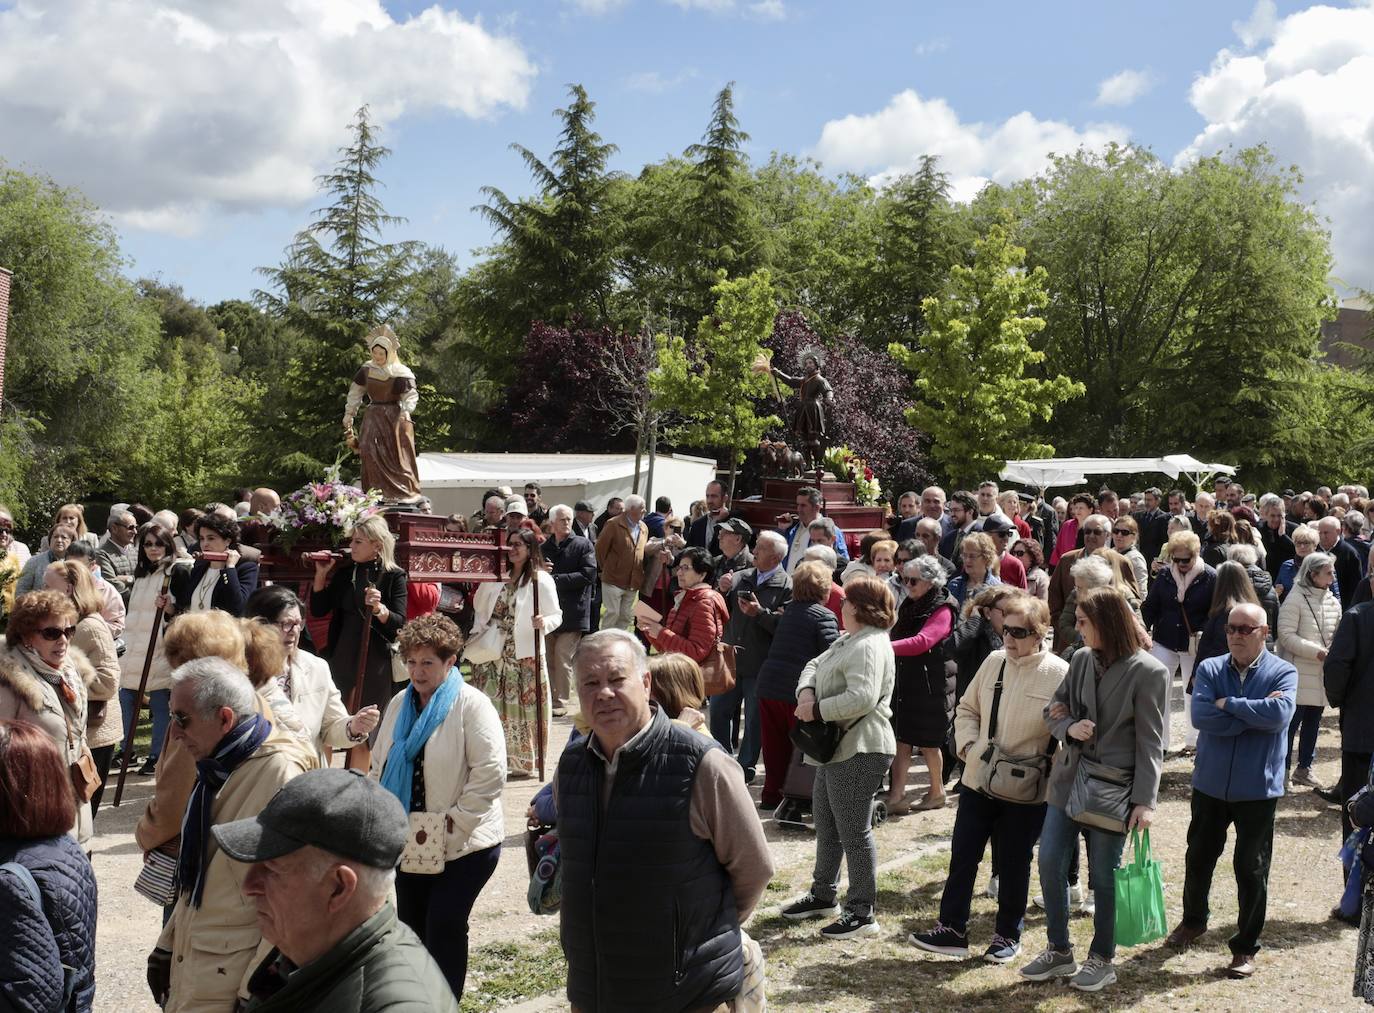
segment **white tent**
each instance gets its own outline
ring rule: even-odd
[[[543,501],[550,506],[561,502],[571,506],[579,499],[591,500],[599,512],[611,496],[628,496],[633,486],[634,454],[426,453],[418,455],[421,491],[432,500],[434,512],[471,514],[479,508],[482,492],[491,487],[509,486],[519,496],[526,482],[536,481],[541,485]],[[669,496],[677,513],[684,516],[691,501],[702,498],[706,484],[716,476],[715,461],[695,457],[659,454],[656,458],[652,496]],[[641,493],[647,476],[648,456],[641,463]]]
[[[1091,458],[1079,457],[1031,460],[1007,461],[1000,474],[1001,479],[1040,489],[1084,485],[1089,475],[1107,475],[1158,472],[1176,480],[1182,474],[1199,487],[1215,474],[1235,475],[1236,470],[1233,466],[1217,463],[1204,463],[1186,453],[1154,458]]]

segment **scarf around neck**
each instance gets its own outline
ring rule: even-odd
[[[455,666],[421,711],[416,707],[417,697],[413,684],[406,689],[393,730],[392,743],[387,755],[380,784],[398,798],[408,814],[411,810],[412,792],[415,762],[430,736],[446,719],[458,697],[463,685],[463,678]]]
[[[1177,599],[1180,604],[1184,601],[1187,589],[1194,580],[1203,572],[1205,565],[1200,552],[1195,554],[1190,569],[1185,572],[1171,561],[1170,569],[1174,577],[1177,588]]]
[[[196,762],[197,778],[181,826],[182,841],[176,876],[177,894],[190,891],[192,907],[199,908],[203,897],[213,800],[237,767],[254,753],[268,737],[273,725],[261,715],[254,714],[243,720],[224,736],[212,755]]]

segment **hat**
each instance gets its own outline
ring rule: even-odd
[[[256,816],[212,827],[211,831],[222,850],[234,860],[251,863],[279,858],[308,845],[378,869],[396,868],[409,834],[408,818],[399,800],[390,791],[358,772],[337,767],[308,771],[287,782]]]
[[[1023,491],[1018,491],[1017,494],[1019,500],[1024,503],[1032,503],[1035,501],[1035,497],[1030,493]]]
[[[721,530],[732,532],[742,538],[748,539],[752,535],[752,530],[749,524],[742,519],[737,517],[733,517],[728,519],[720,525]]]
[[[573,508],[575,513],[582,512],[595,513],[595,509],[591,503],[585,500],[578,500]]]
[[[1296,496],[1296,494],[1292,488],[1286,488],[1282,490],[1281,496],[1285,498],[1292,498]]]
[[[987,534],[1009,534],[1016,530],[1013,524],[1004,516],[1000,514],[992,514],[985,518],[982,525],[982,531]]]
[[[506,501],[505,506],[504,515],[508,516],[513,513],[523,516],[529,516],[528,507],[523,497],[513,496]]]

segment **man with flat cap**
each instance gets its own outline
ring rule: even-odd
[[[257,816],[212,827],[212,833],[225,856],[251,865],[243,881],[242,892],[255,905],[262,937],[275,947],[249,979],[250,1000],[244,1009],[253,1013],[375,1013],[457,1013],[458,1005],[443,974],[415,933],[399,920],[389,898],[409,829],[407,815],[393,794],[355,771],[330,767],[301,774],[283,787]]]
[[[753,557],[748,544],[753,534],[751,527],[742,518],[734,517],[723,522],[715,533],[721,553],[713,559],[713,581],[722,595],[728,594],[733,585],[733,575],[754,565]]]

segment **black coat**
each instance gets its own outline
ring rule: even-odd
[[[1341,750],[1354,753],[1374,753],[1374,601],[1352,608],[1344,614],[1336,630],[1323,666],[1325,691],[1329,703],[1340,710]]]
[[[760,699],[795,701],[798,679],[807,662],[823,653],[840,634],[835,616],[824,604],[793,599],[787,605],[778,621],[768,655],[758,675],[758,695]]]
[[[552,576],[557,592],[563,619],[556,633],[589,632],[593,586],[597,583],[597,568],[594,543],[583,537],[573,534],[560,544],[551,535],[542,547],[545,560],[553,564]]]
[[[1161,549],[1167,541],[1167,531],[1169,516],[1165,511],[1157,508],[1138,512],[1132,515],[1138,526],[1139,531],[1138,546],[1147,563],[1157,559]],[[1142,588],[1142,593],[1147,589]]]
[[[1275,531],[1267,523],[1261,522],[1259,529],[1262,544],[1265,550],[1265,565],[1272,578],[1276,579],[1282,563],[1297,556],[1291,535],[1297,526],[1294,522],[1284,521],[1282,531]]]
[[[350,561],[336,568],[323,591],[312,591],[310,595],[310,614],[316,618],[331,617],[328,640],[322,656],[329,659],[337,648],[343,627],[350,617],[356,619],[360,610],[367,577],[376,585],[388,614],[385,622],[374,616],[371,621],[373,635],[391,643],[405,622],[407,595],[407,580],[404,571],[398,569],[381,571],[379,564],[355,580],[358,565]]]
[[[1340,596],[1343,609],[1349,609],[1355,604],[1354,599],[1364,575],[1363,562],[1360,554],[1343,539],[1339,539],[1330,549],[1319,549],[1335,557],[1334,569],[1340,588]]]
[[[258,586],[259,564],[241,557],[235,567],[223,567],[210,600],[210,608],[222,610],[236,616],[242,616],[247,599]],[[193,595],[211,565],[207,560],[199,559],[188,569],[181,567],[174,567],[171,590],[177,614],[183,614],[191,610]]]
[[[779,619],[792,596],[792,580],[780,565],[762,586],[758,582],[758,573],[756,568],[745,569],[726,598],[731,615],[722,639],[737,649],[736,673],[739,680],[757,676],[769,654]],[[755,616],[746,616],[739,606],[740,592],[754,592],[761,611]]]

